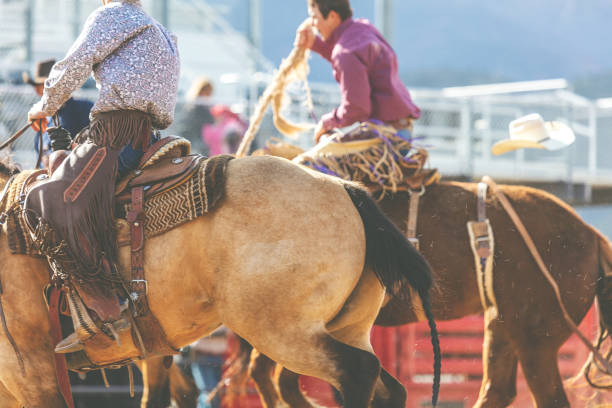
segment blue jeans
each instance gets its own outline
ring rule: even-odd
[[[124,147],[121,151],[118,158],[118,176],[120,180],[122,178],[126,175],[133,170],[136,169],[144,153],[143,149],[134,149],[131,144]],[[151,137],[149,145],[150,146],[159,140],[158,134],[154,132]]]
[[[193,378],[200,391],[200,395],[198,399],[198,408],[217,408],[221,405],[217,395],[210,403],[206,402],[209,394],[217,385],[221,378],[223,361],[222,355],[199,355],[194,362],[192,362],[191,367]]]

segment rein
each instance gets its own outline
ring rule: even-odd
[[[15,141],[21,136],[24,134],[27,129],[31,126],[32,122],[33,121],[30,121],[20,129],[6,141],[0,145],[0,150],[1,150],[12,144]]]
[[[279,113],[280,107],[282,103],[283,92],[287,84],[295,80],[295,74],[298,78],[307,76],[303,72],[299,72],[303,67],[307,60],[309,54],[308,50],[295,47],[290,54],[281,64],[272,81],[259,99],[254,111],[249,121],[249,127],[245,133],[236,153],[236,157],[243,157],[249,154],[249,149],[256,134],[259,129],[269,103],[274,102],[274,122],[277,128],[284,134],[289,134],[305,130],[307,127],[292,124],[283,119]],[[312,109],[312,100],[309,88],[307,88],[307,103],[313,117],[314,113]]]
[[[612,374],[612,364],[605,359],[596,348],[584,335],[579,329],[567,311],[562,299],[559,287],[547,268],[527,230],[509,201],[493,180],[486,175],[482,180],[489,186],[496,196],[509,216],[522,237],[531,254],[541,271],[552,287],[562,312],[564,318],[571,329],[587,347],[593,354],[594,358],[604,367],[608,374]]]

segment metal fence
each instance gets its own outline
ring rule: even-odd
[[[612,186],[612,161],[607,157],[612,148],[612,110],[598,107],[596,103],[565,90],[500,95],[450,96],[441,90],[414,90],[413,97],[422,110],[422,118],[416,122],[414,133],[420,144],[428,148],[431,154],[430,165],[440,169],[444,175],[451,177],[478,178],[486,174],[499,179],[529,182],[565,182],[585,185],[585,200],[589,200],[591,186]],[[536,150],[524,150],[493,157],[489,150],[494,143],[507,137],[509,121],[532,112],[538,112],[547,120],[559,120],[568,123],[576,133],[576,142],[569,148],[554,152]],[[305,105],[305,93],[298,85],[289,89],[285,114],[293,120],[312,123],[339,103],[337,84],[311,84],[315,112],[309,112]],[[7,137],[25,122],[27,110],[38,99],[28,86],[0,86],[0,136]],[[266,84],[266,77],[262,76],[250,82],[226,84],[219,102],[230,105],[247,117]],[[27,166],[33,163],[33,132],[29,131],[14,147],[16,158]],[[264,122],[256,143],[261,144],[271,137],[279,137],[268,116]],[[312,146],[312,134],[304,134],[291,142],[306,148]],[[200,151],[202,147],[199,134],[188,134],[196,150]],[[96,90],[81,91],[77,95],[92,100],[96,98]],[[185,101],[180,97],[176,113],[177,122],[181,118]],[[173,133],[178,127],[176,122],[167,132]]]
[[[466,96],[442,90],[415,90],[411,92],[416,103],[422,110],[422,117],[416,122],[414,132],[420,143],[430,149],[432,166],[441,169],[443,174],[454,177],[477,178],[488,175],[502,179],[530,182],[563,182],[584,184],[587,188],[586,195],[591,186],[599,185],[612,186],[612,161],[607,157],[612,148],[612,108],[603,109],[594,102],[564,89],[501,94]],[[493,144],[508,137],[508,125],[514,119],[534,112],[540,113],[546,121],[557,120],[567,123],[576,133],[576,142],[569,148],[554,152],[535,150],[521,150],[501,156],[493,156],[490,151]],[[332,109],[340,102],[336,84],[312,84],[316,116]],[[309,114],[298,97],[290,105],[287,111],[291,117],[308,120]]]

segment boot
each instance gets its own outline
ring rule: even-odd
[[[124,308],[120,307],[118,298],[114,292],[105,285],[95,285],[88,283],[74,284],[75,289],[70,289],[67,297],[74,328],[74,332],[58,343],[55,349],[55,353],[70,353],[83,350],[87,342],[92,341],[100,334],[111,337],[121,346],[118,333],[132,328],[128,318],[120,316],[127,307],[127,301]],[[102,330],[94,322],[86,305],[95,312],[97,318],[101,323]]]

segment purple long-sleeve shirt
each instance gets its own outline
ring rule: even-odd
[[[392,122],[407,117],[420,118],[420,109],[413,103],[408,91],[399,78],[397,58],[392,48],[373,25],[366,20],[349,18],[341,23],[326,41],[317,36],[312,49],[331,62],[335,77],[341,88],[342,98],[340,106],[333,111],[324,115],[321,120],[324,130],[349,126],[356,122],[376,119],[385,122]]]

